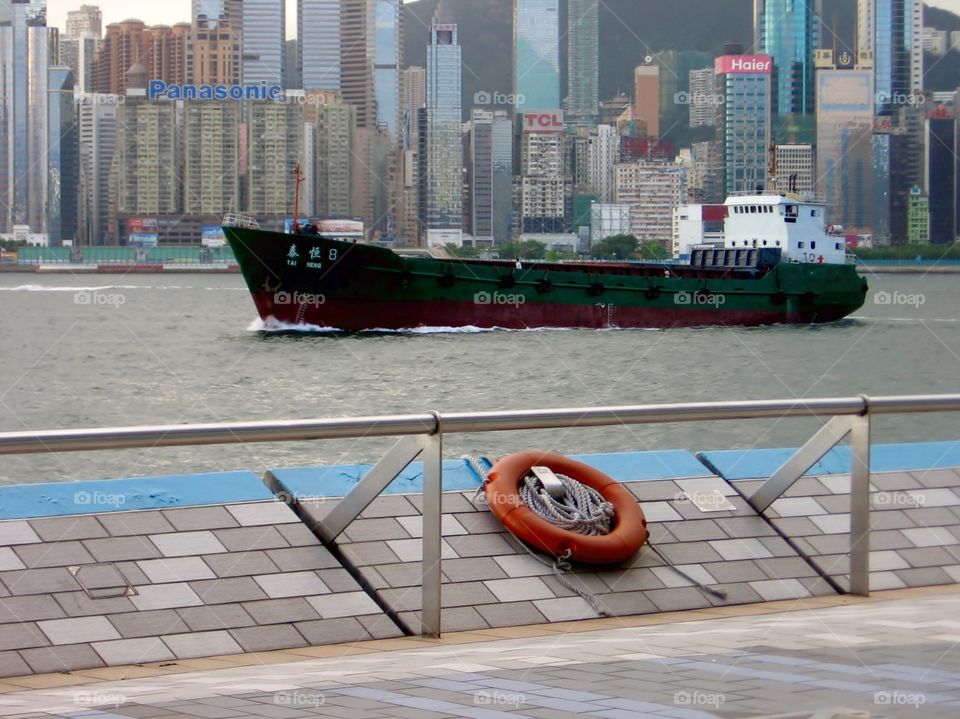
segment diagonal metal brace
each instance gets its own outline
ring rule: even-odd
[[[828,452],[854,430],[854,421],[860,417],[835,416],[828,422],[747,499],[757,512],[763,512]]]
[[[362,479],[316,526],[315,530],[325,543],[334,541],[380,494],[398,475],[428,447],[430,436],[409,436],[399,439],[388,452]]]

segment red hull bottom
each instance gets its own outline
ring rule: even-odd
[[[299,305],[295,304],[279,305],[274,303],[272,294],[254,293],[254,301],[261,317],[293,325],[316,326],[346,331],[411,329],[421,327],[466,327],[520,329],[553,328],[662,328],[716,325],[747,326],[787,323],[827,322],[840,319],[848,313],[849,308],[819,308],[815,318],[782,311],[744,311],[721,308],[608,307],[603,305],[567,305],[540,303],[530,303],[519,305],[480,305],[470,302],[369,302],[353,300],[346,302],[326,301],[322,304]]]

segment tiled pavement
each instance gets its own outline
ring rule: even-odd
[[[878,590],[946,584],[960,582],[960,469],[938,469],[906,472],[873,473],[871,477],[871,590]],[[849,475],[804,476],[767,510],[766,515],[775,527],[794,542],[797,548],[844,589],[848,587],[849,573],[850,483]],[[763,480],[741,480],[732,483],[747,497],[761,484]]]
[[[668,560],[692,578],[728,594],[723,600],[705,593],[671,569],[648,546],[626,564],[603,569],[579,569],[569,579],[589,591],[608,615],[619,616],[833,594],[834,590],[723,480],[711,476],[685,479],[631,482],[624,484],[639,498],[650,525],[650,541]],[[550,568],[532,558],[481,503],[472,501],[473,493],[451,492],[443,496],[443,631],[459,631],[594,618],[598,616],[589,604],[560,583]],[[422,516],[420,495],[381,496],[335,541],[343,562],[356,571],[412,633],[419,633]],[[303,511],[312,520],[321,519],[334,503],[300,500]],[[689,499],[690,494],[708,498],[711,511],[703,512]],[[719,509],[725,495],[731,509]]]
[[[195,672],[167,675],[163,666],[78,672],[73,676],[0,687],[0,715],[20,718],[74,717],[78,719],[269,718],[331,717],[512,719],[519,716],[546,719],[565,717],[708,719],[775,715],[808,716],[812,711],[844,707],[862,714],[844,713],[837,716],[906,717],[957,717],[960,711],[960,591],[953,587],[896,591],[866,600],[826,597],[662,615],[453,634],[440,641],[406,638],[318,650],[315,658],[292,662],[290,654],[258,655],[264,663],[229,667]],[[38,689],[8,693],[28,685]]]
[[[400,631],[283,502],[271,501],[144,511],[107,513],[0,522],[0,677],[334,643],[398,636]]]

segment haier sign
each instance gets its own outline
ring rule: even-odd
[[[773,58],[767,55],[727,55],[716,58],[715,63],[715,74],[759,74],[768,75],[772,74],[773,64]]]

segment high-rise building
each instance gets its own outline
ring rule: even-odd
[[[520,163],[520,213],[523,233],[546,234],[563,233],[567,191],[566,180],[566,138],[562,111],[528,110],[521,116]]]
[[[560,55],[559,0],[514,0],[513,11],[514,54],[513,83],[517,113],[522,112],[529,108],[556,110],[561,109],[560,84]]]
[[[960,96],[957,92],[950,105],[935,103],[927,114],[925,138],[926,154],[924,182],[929,198],[930,226],[930,241],[935,244],[945,244],[960,239],[960,153],[960,123],[956,118],[956,106]]]
[[[0,232],[10,232],[13,225],[29,225],[33,232],[44,232],[48,189],[47,165],[49,146],[48,119],[48,68],[51,63],[52,49],[51,34],[46,25],[46,0],[6,4],[6,15],[0,14],[0,128]]]
[[[477,245],[496,245],[511,241],[511,225],[513,169],[513,122],[505,111],[493,111],[473,109],[469,143],[470,231]]]
[[[685,97],[689,110],[689,127],[715,126],[717,114],[718,97],[715,84],[716,76],[713,66],[689,71],[689,89]]]
[[[297,0],[298,35],[298,65],[302,78],[302,86],[304,90],[338,90],[341,86],[341,43],[340,0]]]
[[[809,197],[815,193],[816,185],[816,174],[815,151],[814,146],[809,144],[777,144],[775,152],[776,176],[776,184],[772,189],[781,192],[797,193]]]
[[[353,215],[351,191],[352,179],[352,162],[354,135],[356,128],[356,108],[344,103],[338,92],[308,92],[305,119],[314,127],[315,181],[315,214],[328,217]]]
[[[404,149],[416,152],[417,120],[419,109],[426,105],[426,68],[418,66],[412,66],[402,70],[402,84],[401,109]]]
[[[772,111],[774,115],[811,115],[814,111],[815,96],[814,77],[814,55],[819,46],[819,32],[820,20],[817,8],[820,2],[792,0],[755,0],[755,36],[758,51],[773,58],[772,89]]]
[[[590,135],[587,149],[588,157],[588,188],[604,203],[610,202],[613,197],[613,189],[614,169],[619,160],[620,146],[620,139],[615,126],[600,124]]]
[[[860,51],[872,53],[874,74],[875,108],[875,135],[873,139],[874,201],[878,209],[873,233],[882,241],[905,242],[907,233],[907,211],[911,188],[922,181],[921,142],[923,115],[921,98],[923,87],[922,0],[858,0],[858,38]]]
[[[270,215],[288,217],[293,213],[296,192],[295,167],[302,162],[304,155],[304,106],[297,103],[280,103],[263,101],[249,103],[247,194],[248,212],[259,216]]]
[[[461,97],[462,73],[462,53],[456,24],[439,22],[442,18],[439,11],[431,27],[430,42],[427,48],[427,93],[425,111],[421,114],[425,123],[420,154],[421,203],[420,220],[428,235],[434,230],[463,230],[463,151]]]
[[[669,50],[656,53],[655,60],[660,67],[659,79],[660,97],[660,136],[671,140],[688,126],[688,104],[691,91],[690,84],[690,73],[701,68],[712,67],[715,55],[709,52],[682,50]]]
[[[102,14],[100,8],[96,6],[86,5],[82,5],[78,10],[68,11],[65,29],[65,37],[78,38],[87,33],[92,33],[99,37],[102,36],[103,27],[102,24]]]
[[[638,134],[644,136],[658,138],[660,134],[660,67],[654,63],[635,67],[634,78],[634,92],[633,119],[636,124]]]
[[[148,55],[146,60],[140,60],[148,69],[150,73],[150,79],[162,79],[169,83],[180,84],[187,82],[187,48],[190,43],[191,33],[191,25],[187,23],[179,23],[171,27],[163,25],[153,26],[147,29],[148,43],[147,47]]]
[[[592,127],[596,125],[599,114],[599,0],[569,0],[567,36],[568,46],[568,71],[566,116],[568,124],[574,127]]]
[[[614,202],[630,206],[630,233],[642,241],[657,241],[667,248],[672,247],[673,235],[673,210],[686,202],[686,189],[685,174],[682,167],[672,162],[651,160],[641,160],[633,162],[618,164],[615,169],[615,181]]]
[[[222,18],[212,26],[206,16],[200,16],[194,20],[186,50],[186,74],[188,82],[196,84],[219,84],[230,85],[240,83],[242,66],[239,51],[239,34],[226,19]]]
[[[930,222],[929,199],[920,186],[913,186],[910,190],[908,200],[907,225],[907,244],[921,245],[930,243]]]
[[[48,82],[48,136],[46,226],[49,245],[58,246],[64,241],[74,241],[77,228],[77,200],[76,196],[78,139],[74,99],[74,82],[71,68],[63,66],[49,67]]]
[[[172,101],[152,101],[143,96],[127,96],[119,110],[117,126],[117,174],[118,212],[124,216],[173,214],[181,211],[181,180],[178,125],[176,103]]]
[[[187,78],[187,52],[191,31],[190,24],[181,23],[171,27],[162,25],[147,27],[140,20],[129,20],[119,23],[113,23],[107,26],[106,35],[97,54],[95,65],[96,79],[95,86],[98,93],[125,95],[127,90],[127,76],[131,68],[137,65],[142,66],[150,79],[157,79],[172,83],[184,83]]]
[[[816,111],[817,129],[817,192],[827,202],[827,222],[861,233],[871,232],[876,223],[876,208],[874,202],[873,148],[872,144],[874,97],[872,68],[837,69],[831,64],[817,69],[816,79],[817,85]]]
[[[724,155],[723,148],[720,142],[715,140],[692,143],[690,158],[690,166],[687,176],[688,200],[709,204],[722,203],[725,198],[723,179],[724,173]]]
[[[717,93],[723,95],[724,101],[718,104],[717,137],[723,152],[723,188],[727,195],[737,192],[750,192],[766,188],[769,146],[771,141],[771,86],[772,58],[765,55],[725,55],[718,58],[715,63]]]
[[[262,82],[275,85],[283,84],[283,68],[284,42],[286,37],[285,16],[285,0],[243,0],[234,4],[242,9],[241,37],[242,57],[242,78],[244,83],[255,84]]]
[[[111,191],[111,177],[116,149],[118,109],[122,99],[116,96],[87,94],[80,96],[78,104],[79,154],[78,204],[78,221],[77,244],[90,246],[116,244],[115,222],[111,222],[111,216],[116,210]]]
[[[183,179],[183,213],[195,215],[222,215],[229,211],[240,210],[240,176],[238,164],[240,156],[240,103],[231,102],[185,101],[183,105],[183,148],[184,168]]]
[[[221,20],[230,19],[235,30],[239,30],[242,25],[243,0],[192,0],[191,7],[191,18],[194,22],[203,17],[206,27],[216,28]]]

